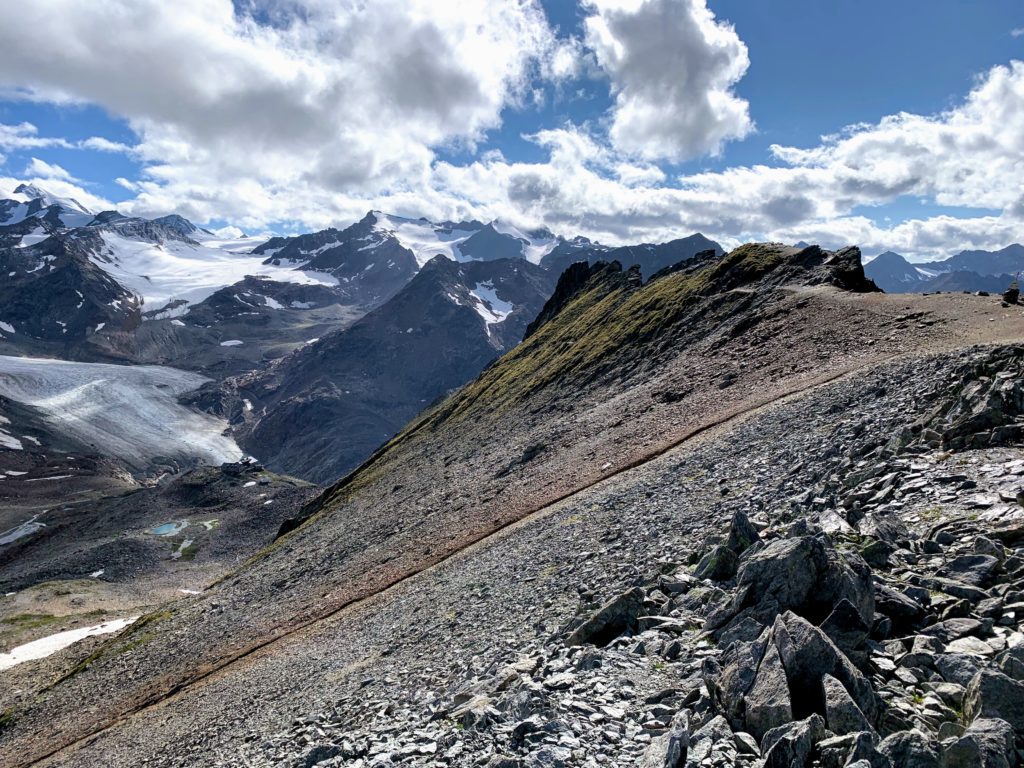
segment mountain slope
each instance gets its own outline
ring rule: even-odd
[[[446,558],[475,541],[608,476],[622,472],[735,415],[883,360],[1024,335],[1024,315],[1001,310],[997,301],[968,296],[905,297],[868,292],[855,248],[838,253],[773,246],[744,246],[722,260],[697,263],[643,284],[615,267],[598,270],[523,343],[455,395],[424,414],[361,467],[308,508],[313,517],[232,576],[196,599],[176,604],[144,644],[125,649],[131,638],[110,641],[89,665],[18,710],[0,751],[17,764],[85,735],[136,708],[161,699],[163,691],[187,686],[160,714],[174,720],[167,736],[196,721],[190,708],[202,701],[223,710],[251,712],[256,690],[274,690],[272,709],[259,716],[265,724],[326,693],[313,678],[337,662],[358,670],[362,652],[325,625],[326,635],[300,628],[364,597],[370,623],[380,590]],[[148,735],[146,712],[65,757],[67,765],[104,755],[115,756],[170,748],[163,735]],[[421,618],[397,629],[402,634],[426,621],[424,632],[451,621],[418,601]],[[274,639],[287,637],[287,652],[275,653]],[[233,740],[217,723],[206,731]],[[737,465],[739,491],[749,489]],[[674,484],[693,482],[680,472]],[[785,459],[764,457],[773,467]]]
[[[220,407],[232,412],[241,445],[271,467],[317,482],[329,481],[352,469],[428,404],[473,377],[496,356],[515,345],[552,290],[552,275],[520,259],[458,263],[436,256],[396,296],[348,328],[315,341],[273,367],[228,383],[230,405]]]

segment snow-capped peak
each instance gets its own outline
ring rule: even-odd
[[[93,215],[92,211],[73,198],[62,197],[48,192],[35,184],[22,183],[15,189],[14,193],[25,198],[24,202],[40,201],[41,207],[46,208],[56,205],[68,212]]]

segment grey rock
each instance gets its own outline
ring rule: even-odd
[[[980,718],[974,721],[957,741],[945,747],[941,759],[941,768],[1013,768],[1018,765],[1017,755],[1014,748],[1014,731],[1011,725],[1004,720]]]
[[[877,715],[877,701],[870,683],[830,640],[824,633],[799,616],[789,612],[775,622],[773,633],[787,677],[796,717],[806,716],[812,712],[823,714],[825,710],[824,693],[821,682],[825,674],[833,676],[840,682],[869,721],[873,721]]]
[[[609,601],[571,633],[565,643],[570,646],[588,644],[604,646],[620,635],[635,629],[645,595],[643,588],[635,587]]]
[[[821,741],[817,746],[818,758],[822,768],[848,768],[859,761],[866,760],[871,768],[891,768],[888,759],[879,753],[876,748],[879,741],[877,734],[870,732],[861,732],[832,737]]]
[[[872,726],[850,696],[843,684],[827,673],[822,679],[825,704],[825,718],[829,730],[838,735],[844,735],[850,733],[869,732],[873,730]]]
[[[979,660],[975,657],[957,653],[940,654],[934,658],[936,668],[944,680],[966,687],[973,679],[979,668]]]
[[[753,685],[745,696],[745,728],[759,740],[770,730],[793,720],[793,714],[786,674],[776,645],[773,641],[768,646],[757,672]]]
[[[742,510],[736,510],[731,522],[726,546],[736,554],[740,555],[761,539],[759,533]]]
[[[687,754],[690,741],[689,724],[687,716],[684,712],[681,717],[674,720],[672,730],[653,740],[645,752],[640,764],[641,768],[683,768],[687,761]]]
[[[687,764],[701,765],[705,759],[709,756],[714,745],[726,741],[732,742],[733,738],[732,730],[725,718],[719,715],[711,719],[695,732],[690,739],[690,746],[688,751]]]
[[[735,552],[726,545],[716,545],[700,560],[694,570],[694,575],[700,579],[710,579],[716,581],[726,581],[732,579],[736,574],[738,563],[738,558]]]
[[[1018,645],[1001,652],[996,658],[996,664],[1003,673],[1017,681],[1024,681],[1024,645]]]
[[[917,729],[896,732],[884,739],[878,746],[878,751],[890,761],[892,768],[939,768],[939,757],[929,738]]]
[[[997,574],[1000,569],[1000,562],[996,557],[986,554],[972,554],[958,556],[937,571],[939,576],[955,579],[969,585],[982,589],[990,587],[994,582]]]
[[[869,636],[870,627],[865,624],[853,604],[844,598],[836,606],[832,612],[819,627],[833,642],[839,649],[860,667],[866,661],[865,644]]]
[[[920,630],[920,634],[934,637],[947,644],[959,638],[971,635],[980,635],[983,629],[983,624],[979,620],[968,618],[953,618],[942,621]]]
[[[827,737],[828,733],[823,718],[819,715],[815,714],[805,719],[784,725],[770,731],[763,738],[761,744],[765,768],[794,768],[794,766],[807,766],[817,744]]]
[[[874,595],[869,568],[860,558],[852,555],[844,558],[826,539],[810,535],[771,542],[759,551],[749,555],[741,566],[737,578],[737,591],[732,607],[734,615],[744,609],[767,601],[777,605],[778,613],[789,610],[816,622],[825,619],[842,599],[848,599],[867,624],[874,618]]]
[[[925,615],[925,610],[918,602],[903,594],[881,583],[875,583],[874,588],[875,609],[879,612],[892,620],[898,632],[905,633],[920,625]]]
[[[969,722],[979,718],[995,718],[1007,721],[1015,730],[1024,731],[1024,684],[1011,678],[1000,672],[989,669],[982,669],[973,678],[967,688],[964,698],[964,718]]]

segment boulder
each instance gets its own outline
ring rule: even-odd
[[[570,633],[566,641],[566,645],[575,646],[590,644],[603,647],[622,634],[636,629],[637,621],[645,596],[644,589],[636,587],[612,599]]]
[[[694,575],[700,579],[710,579],[714,581],[729,581],[736,575],[738,564],[737,554],[726,545],[716,545],[701,559],[695,568]]]
[[[1024,681],[1024,645],[1018,645],[1001,652],[996,658],[996,664],[1003,673],[1015,680],[1020,681]]]
[[[769,731],[794,720],[786,674],[777,648],[774,643],[769,643],[752,686],[745,696],[745,729],[759,740]]]
[[[1017,755],[1014,748],[1014,731],[1011,725],[1004,720],[981,718],[974,721],[961,737],[944,748],[940,763],[941,768],[1015,768],[1018,764]]]
[[[729,646],[719,661],[709,657],[703,662],[702,673],[713,709],[726,717],[731,725],[738,730],[746,730],[744,719],[745,697],[753,685],[762,660],[771,641],[771,631],[765,628],[759,638],[751,642],[736,642]]]
[[[873,731],[873,727],[850,696],[843,684],[829,674],[825,674],[822,679],[822,683],[825,706],[825,719],[829,730],[838,735]]]
[[[687,762],[687,756],[690,738],[688,718],[685,711],[673,720],[672,727],[669,732],[660,736],[652,741],[645,752],[640,764],[641,768],[684,768]]]
[[[948,644],[959,638],[971,635],[975,636],[981,634],[983,629],[983,624],[976,619],[968,618],[952,618],[938,622],[923,629],[919,630],[919,634],[934,637],[943,643]]]
[[[761,539],[759,533],[742,510],[738,510],[734,515],[731,522],[726,546],[736,554],[740,555]]]
[[[1024,731],[1024,684],[1009,677],[1001,672],[990,669],[982,669],[972,679],[965,692],[963,710],[965,721],[970,722],[980,718],[990,719],[994,718],[1004,720],[1017,731]]]
[[[980,589],[986,589],[993,584],[1000,569],[1000,560],[990,554],[971,554],[958,556],[939,569],[938,576],[950,578]]]
[[[793,768],[797,766],[808,766],[817,744],[829,735],[823,719],[820,715],[815,714],[803,720],[792,722],[769,731],[762,740],[761,749],[764,756],[764,768]]]
[[[869,568],[858,556],[843,557],[826,537],[802,536],[772,542],[747,557],[739,569],[736,594],[731,607],[734,616],[744,609],[766,603],[774,606],[777,612],[793,611],[815,623],[824,620],[843,599],[849,600],[867,625],[874,618],[874,595]]]
[[[818,743],[817,748],[818,758],[821,768],[851,768],[859,763],[864,762],[871,768],[891,768],[889,761],[877,751],[878,737],[874,732],[861,732],[828,738]]]
[[[711,754],[713,747],[720,744],[728,743],[734,746],[734,740],[732,731],[727,721],[721,716],[716,716],[706,723],[692,735],[686,762],[690,764],[701,765]]]
[[[875,610],[892,620],[895,631],[900,634],[905,634],[920,626],[925,616],[925,610],[919,603],[907,596],[881,583],[875,583],[874,590]]]
[[[960,653],[946,653],[935,656],[935,667],[944,680],[963,686],[968,686],[980,668],[978,658]]]
[[[889,760],[892,768],[939,768],[939,757],[930,740],[927,736],[917,729],[912,729],[891,734],[878,745],[878,751]]]
[[[825,675],[830,675],[840,682],[869,721],[875,721],[878,711],[878,704],[870,682],[831,641],[823,632],[792,612],[788,612],[776,620],[773,632],[787,678],[796,717],[804,717],[811,713],[825,714],[825,698],[822,682]]]
[[[865,649],[870,632],[870,627],[866,625],[857,610],[850,601],[844,598],[840,601],[832,612],[819,627],[845,655],[861,667],[866,663],[867,655]]]

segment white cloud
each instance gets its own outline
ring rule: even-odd
[[[51,180],[73,181],[77,181],[70,173],[60,165],[48,163],[33,156],[23,172],[28,177],[32,177]]]
[[[103,137],[94,136],[84,140],[77,145],[79,148],[103,152],[129,154],[133,153],[134,147],[118,142],[111,141]]]
[[[590,0],[588,4],[594,13],[586,19],[586,41],[610,79],[615,102],[611,116],[610,139],[617,149],[646,159],[679,161],[709,153],[718,153],[725,141],[746,137],[753,129],[747,102],[732,91],[749,66],[748,50],[731,25],[717,21],[704,0]]]
[[[72,145],[64,139],[40,137],[36,126],[27,122],[16,124],[0,124],[0,149],[7,151],[58,147],[59,148],[70,148]]]
[[[132,207],[142,213],[181,203],[194,216],[263,220],[278,215],[282,197],[305,194],[329,216],[345,204],[330,205],[330,197],[418,187],[429,175],[435,148],[459,144],[471,147],[500,122],[501,110],[528,97],[531,78],[539,71],[565,77],[575,69],[572,46],[557,42],[536,0],[464,0],[458,3],[407,0],[271,3],[276,25],[258,24],[251,16],[237,14],[231,0],[101,0],[86,4],[71,0],[39,0],[6,17],[0,29],[0,84],[26,91],[38,100],[92,102],[127,118],[141,140],[133,150],[149,167],[150,178]]]
[[[958,107],[934,116],[902,114],[854,127],[811,148],[775,147],[781,166],[760,165],[687,175],[669,187],[654,180],[641,184],[621,173],[622,161],[613,151],[578,130],[540,132],[534,139],[551,151],[547,163],[515,163],[482,160],[465,167],[438,165],[436,186],[450,195],[472,200],[489,214],[525,218],[568,234],[578,231],[609,242],[666,239],[697,230],[731,245],[747,239],[805,240],[829,245],[860,244],[870,253],[891,248],[917,258],[929,258],[971,247],[999,248],[1024,236],[1024,196],[1019,179],[1024,178],[1024,63],[1016,62],[988,71]],[[901,196],[923,197],[949,207],[993,208],[994,215],[934,216],[883,226],[858,213],[858,207],[883,205]]]
[[[1015,28],[1010,31],[1011,36],[1015,38],[1024,36],[1024,26],[1019,28]]]

